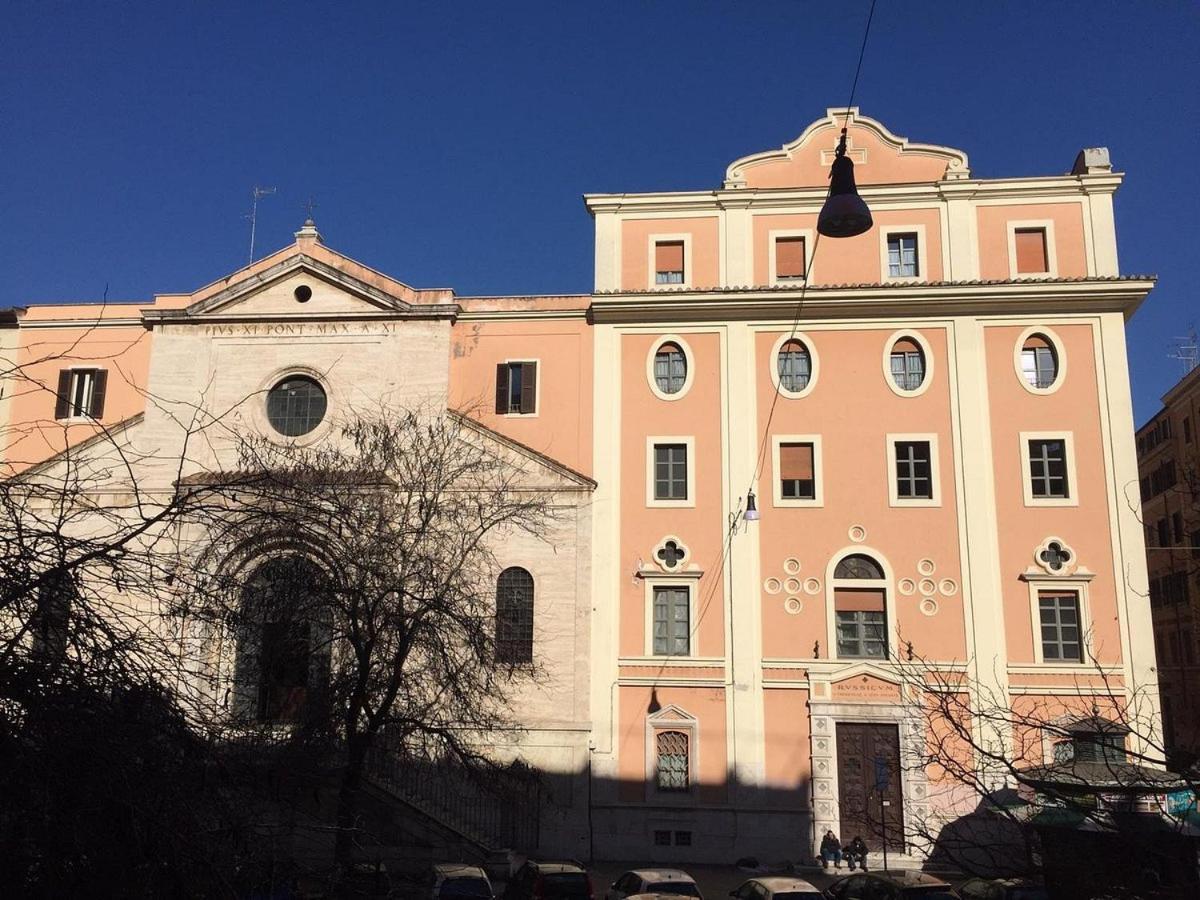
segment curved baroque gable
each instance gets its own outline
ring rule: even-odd
[[[918,183],[970,178],[967,155],[963,151],[943,146],[915,143],[892,133],[877,120],[860,115],[857,107],[828,109],[825,116],[809,125],[799,137],[779,150],[762,152],[740,158],[728,166],[724,185],[725,189],[814,187],[825,186],[842,126],[847,126],[848,154],[855,164],[855,176],[858,184]]]

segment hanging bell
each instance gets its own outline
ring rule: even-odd
[[[853,171],[853,162],[846,155],[846,130],[843,128],[831,171],[831,185],[829,194],[818,217],[817,229],[820,234],[835,238],[853,237],[869,230],[873,224],[872,216],[867,205],[859,195],[856,188]]]

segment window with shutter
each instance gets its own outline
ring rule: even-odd
[[[89,417],[97,420],[103,416],[106,394],[107,370],[94,368],[62,369],[59,374],[55,405],[55,419],[64,419]]]
[[[894,342],[890,354],[890,368],[894,383],[902,390],[911,391],[918,390],[925,379],[925,359],[920,347],[913,339],[901,338]]]
[[[782,237],[776,239],[775,244],[776,277],[778,280],[803,279],[806,273],[805,246],[805,239],[801,237]]]
[[[662,241],[655,244],[655,283],[661,285],[680,285],[684,283],[685,264],[684,255],[684,243],[680,241]]]
[[[1018,274],[1044,274],[1049,272],[1046,238],[1046,230],[1042,228],[1020,228],[1014,230],[1014,247],[1016,260],[1016,270]]]
[[[781,497],[785,499],[815,499],[816,491],[814,460],[814,447],[812,443],[782,443],[779,447],[779,452]]]
[[[537,413],[537,361],[503,362],[497,365],[495,412],[502,415]]]
[[[1040,334],[1032,334],[1023,342],[1021,353],[1022,371],[1027,383],[1032,387],[1039,389],[1046,389],[1052,387],[1058,376],[1058,365],[1057,354],[1053,345],[1046,337]]]

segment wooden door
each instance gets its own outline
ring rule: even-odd
[[[882,851],[886,839],[888,852],[904,852],[904,837],[898,726],[857,723],[836,723],[840,825],[839,837],[845,846],[856,836],[861,836],[873,853]]]

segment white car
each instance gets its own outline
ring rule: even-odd
[[[606,900],[621,900],[641,894],[667,894],[704,900],[694,878],[685,872],[677,869],[640,869],[629,871],[620,876],[610,887],[606,893]]]
[[[479,867],[458,863],[436,863],[432,869],[431,900],[494,900],[495,894],[487,874]]]
[[[817,887],[804,880],[786,876],[761,876],[746,881],[736,889],[730,892],[730,897],[736,900],[821,900],[824,895]]]

